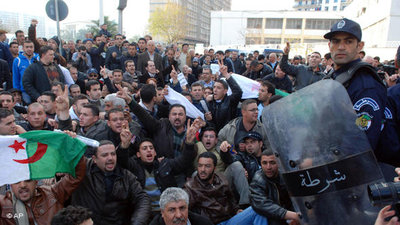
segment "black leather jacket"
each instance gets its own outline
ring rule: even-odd
[[[72,200],[72,205],[79,205],[87,208],[93,212],[92,217],[94,224],[101,225],[107,225],[111,224],[118,225],[126,224],[137,225],[143,225],[148,224],[151,209],[150,206],[150,200],[148,196],[141,187],[135,176],[128,171],[117,166],[111,176],[115,176],[114,181],[110,195],[106,197],[106,185],[104,172],[99,169],[92,159],[88,159],[86,175],[83,181],[75,192],[73,193]]]
[[[248,173],[248,177],[249,183],[251,182],[255,174],[261,167],[259,161],[256,157],[245,152],[238,151],[237,154],[233,155],[228,151],[226,152],[221,151],[220,153],[222,161],[227,165],[229,165],[234,162],[238,161],[241,163]]]
[[[221,102],[218,103],[214,100],[208,102],[208,107],[212,115],[212,122],[215,126],[218,131],[222,129],[229,121],[237,117],[237,108],[238,104],[242,97],[242,90],[234,79],[234,78],[230,77],[230,78],[226,80],[228,84],[232,91],[232,96],[225,95]]]
[[[177,185],[176,181],[174,176],[191,167],[192,161],[196,154],[193,144],[185,144],[184,148],[182,152],[179,157],[173,158],[166,158],[159,162],[156,158],[153,162],[153,168],[155,179],[159,189],[163,192],[166,188],[171,187],[176,187]],[[145,167],[141,160],[134,156],[129,158],[129,150],[127,149],[117,148],[117,161],[122,167],[127,169],[133,173],[137,178],[143,189],[145,186],[146,178],[145,171]]]
[[[266,176],[261,169],[256,172],[251,183],[250,188],[250,200],[252,208],[259,214],[268,218],[268,225],[287,225],[286,221],[283,219],[288,209],[290,210],[293,208],[287,192],[285,188],[284,184],[282,184],[279,177],[274,180],[266,177]]]

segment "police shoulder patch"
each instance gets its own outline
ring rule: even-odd
[[[389,108],[385,107],[384,114],[386,119],[393,119],[393,117],[392,113]]]
[[[368,130],[372,123],[372,116],[365,112],[364,112],[357,115],[356,124],[360,129],[364,131]]]
[[[354,104],[353,109],[357,111],[359,111],[362,107],[367,105],[372,107],[373,110],[376,111],[380,109],[380,108],[376,101],[373,99],[369,97],[365,97],[365,98],[360,99]]]

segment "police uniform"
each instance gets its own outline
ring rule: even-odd
[[[374,78],[374,75],[364,70],[360,70],[355,72],[348,84],[345,84],[348,94],[353,104],[353,108],[357,114],[356,124],[364,131],[365,131],[372,148],[376,151],[381,131],[384,125],[384,112],[386,104],[386,90],[385,86]],[[353,66],[362,61],[358,59],[343,66],[339,69],[333,72],[332,77],[334,79],[349,70]]]
[[[384,112],[386,123],[381,135],[378,148],[379,148],[379,152],[376,153],[376,157],[377,157],[379,161],[385,162],[397,167],[400,167],[400,83],[387,90],[387,105]]]
[[[373,69],[371,69],[369,65],[362,63],[360,59],[357,59],[341,66],[338,70],[332,70],[328,76],[328,77],[339,81],[344,85],[353,104],[353,107],[357,114],[356,124],[357,124],[359,128],[365,131],[371,146],[374,151],[376,152],[380,135],[384,125],[384,114],[387,96],[386,93],[386,88],[382,81]],[[344,19],[333,25],[330,32],[323,36],[327,39],[331,39],[336,32],[343,32],[351,34],[361,42],[361,28],[359,24],[353,21],[346,19]],[[347,76],[344,80],[343,78]]]

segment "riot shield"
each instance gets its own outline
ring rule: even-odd
[[[384,180],[365,133],[356,126],[356,115],[346,90],[340,83],[332,80],[322,80],[280,100],[264,108],[262,118],[272,149],[279,160],[281,174],[286,184],[292,200],[297,210],[301,212],[303,216],[301,223],[309,225],[363,225],[374,224],[379,208],[373,207],[369,201],[366,185]]]

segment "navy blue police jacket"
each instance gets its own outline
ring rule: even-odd
[[[374,78],[374,76],[363,70],[358,70],[349,82],[349,84],[345,86],[349,96],[353,104],[353,108],[356,112],[357,116],[356,124],[360,127],[359,128],[366,132],[367,137],[374,152],[377,148],[381,132],[384,126],[384,112],[387,100],[386,87]],[[361,61],[358,59],[342,66],[338,70],[334,71],[333,78],[346,71],[354,65]]]
[[[384,113],[386,121],[384,129],[383,129],[379,143],[379,151],[375,154],[378,160],[392,165],[398,167],[400,166],[400,83],[387,90],[387,104]]]

